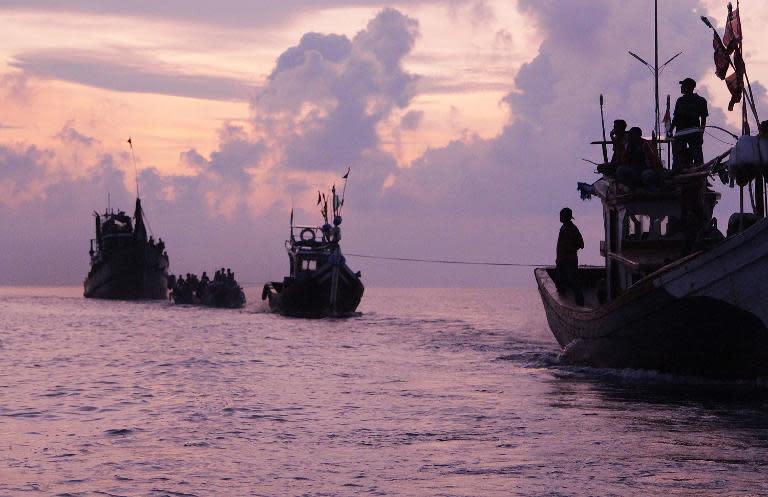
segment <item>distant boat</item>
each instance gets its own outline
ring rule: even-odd
[[[760,150],[768,145],[766,137],[749,136],[749,127],[745,117],[742,134],[735,147],[706,163],[665,173],[662,186],[645,191],[642,186],[628,190],[609,172],[582,191],[588,195],[597,195],[602,202],[604,237],[599,249],[606,262],[603,267],[580,266],[579,273],[586,302],[579,306],[571,292],[557,292],[555,268],[536,268],[534,273],[551,331],[563,349],[562,357],[569,362],[597,367],[649,369],[721,378],[768,377],[768,237],[764,185],[768,164]],[[744,189],[741,211],[730,216],[727,237],[719,231],[712,211],[721,198],[708,181],[718,178],[748,187],[753,200],[753,213],[743,212]],[[670,140],[659,140],[658,120],[652,148],[658,150]],[[603,145],[604,173],[608,165],[605,136],[599,144]],[[751,91],[744,90],[744,105],[752,101]]]
[[[291,239],[285,242],[290,262],[290,274],[280,282],[271,282],[264,285],[262,299],[268,301],[272,311],[287,316],[309,318],[336,317],[346,317],[354,314],[364,293],[364,286],[359,272],[353,272],[347,265],[337,242],[327,235],[333,229],[327,223],[325,228],[310,226],[294,226],[291,221]]]
[[[223,308],[243,308],[246,302],[246,298],[242,288],[233,277],[229,279],[225,277],[211,281],[206,280],[202,282],[196,279],[190,285],[189,281],[179,280],[173,276],[169,277],[171,296],[175,304]]]
[[[122,211],[115,212],[109,209],[102,215],[95,213],[96,238],[91,240],[90,257],[90,270],[84,282],[84,296],[88,298],[117,299],[167,299],[167,293],[169,260],[162,241],[157,243],[148,238],[140,199],[137,197],[133,219]]]

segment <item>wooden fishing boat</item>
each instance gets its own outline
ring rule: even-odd
[[[572,292],[558,293],[556,272],[553,267],[537,268],[534,272],[550,328],[562,348],[565,361],[597,367],[649,369],[722,378],[768,377],[768,220],[765,216],[767,202],[764,185],[768,170],[767,155],[760,151],[768,149],[768,133],[749,136],[747,103],[757,121],[751,90],[743,89],[743,129],[735,147],[703,165],[663,172],[663,184],[657,188],[628,188],[602,166],[603,177],[591,185],[579,185],[585,195],[598,195],[603,207],[604,238],[599,247],[606,264],[601,267],[581,266],[578,271],[585,298],[584,305],[577,305]],[[742,208],[729,219],[727,237],[718,230],[714,210],[721,194],[712,190],[710,182],[718,178],[731,186],[741,185]],[[659,140],[660,133],[657,91],[656,104],[657,125],[651,144],[659,153],[666,144],[669,158],[670,140]],[[748,184],[754,212],[744,213],[744,187]],[[605,135],[602,144],[604,165],[608,166]],[[729,24],[734,18],[729,6]]]
[[[84,282],[84,296],[88,298],[119,299],[166,299],[169,259],[162,242],[156,243],[147,236],[140,199],[137,197],[133,219],[123,212],[109,209],[102,215],[95,214],[96,238],[91,240],[90,257],[90,270]]]
[[[295,226],[292,223],[290,240],[285,243],[290,262],[290,274],[280,282],[271,282],[264,285],[261,299],[268,300],[271,311],[287,316],[309,318],[336,317],[346,317],[354,314],[365,291],[360,272],[353,272],[347,265],[338,243],[327,238],[322,227],[306,226]]]
[[[763,219],[748,229],[721,242],[710,249],[696,252],[663,266],[640,279],[610,301],[601,303],[600,289],[606,284],[606,267],[580,267],[585,293],[585,306],[577,306],[571,296],[557,293],[554,280],[554,268],[536,268],[535,275],[549,325],[563,350],[563,358],[570,362],[598,367],[649,369],[714,377],[739,378],[768,375],[768,286],[760,280],[768,273],[768,220]]]

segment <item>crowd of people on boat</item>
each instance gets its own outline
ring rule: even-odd
[[[672,119],[667,131],[667,138],[672,140],[672,167],[670,171],[665,170],[655,141],[643,138],[643,130],[639,127],[628,128],[627,122],[622,119],[615,120],[610,136],[613,153],[610,161],[598,167],[598,171],[608,177],[612,177],[629,190],[640,189],[655,192],[661,189],[667,176],[677,174],[695,166],[703,164],[703,136],[708,115],[707,100],[694,92],[697,83],[689,77],[679,82],[682,96],[677,99]]]
[[[168,286],[171,291],[169,298],[178,304],[198,304],[229,307],[243,305],[245,301],[242,289],[230,268],[221,268],[215,272],[213,279],[210,279],[205,270],[200,277],[193,273],[178,276],[170,275],[168,279]]]

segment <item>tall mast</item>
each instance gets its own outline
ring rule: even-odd
[[[658,0],[654,0],[654,16],[655,60],[654,68],[655,86],[655,132],[657,139],[660,139],[660,118],[659,95],[659,53],[658,30]]]

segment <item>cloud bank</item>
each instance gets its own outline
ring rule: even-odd
[[[346,251],[373,254],[535,263],[552,261],[560,207],[572,205],[588,241],[584,260],[597,262],[600,204],[579,202],[575,182],[596,178],[580,157],[597,158],[600,152],[587,144],[600,136],[598,95],[605,94],[607,122],[620,117],[650,133],[652,126],[652,78],[626,51],[650,53],[652,7],[639,2],[620,4],[607,0],[575,4],[551,0],[520,0],[520,6],[544,34],[537,57],[518,71],[501,103],[509,112],[508,122],[489,140],[468,131],[445,146],[433,148],[409,164],[399,164],[387,143],[423,125],[424,113],[410,108],[420,89],[420,78],[402,68],[419,36],[418,21],[394,9],[384,9],[353,37],[308,32],[278,57],[266,83],[249,99],[250,121],[222,126],[217,150],[206,156],[192,148],[179,154],[189,176],[164,175],[150,167],[141,172],[140,185],[152,226],[166,240],[174,271],[198,270],[226,264],[256,283],[280,276],[286,267],[281,247],[292,202],[297,206],[297,221],[318,221],[313,202],[318,186],[326,187],[352,166],[344,226]],[[101,151],[75,174],[56,152],[21,145],[0,148],[0,184],[6,194],[0,201],[0,223],[16,236],[3,237],[1,268],[9,282],[75,281],[85,274],[91,225],[87,217],[109,190],[125,206],[131,205],[124,172],[131,170],[124,155]],[[711,70],[710,33],[700,25],[701,6],[695,0],[685,0],[666,6],[661,27],[664,53],[685,52],[664,74],[662,92],[677,95],[677,81],[688,75],[700,80]],[[403,265],[351,259],[373,285],[457,285],[490,286],[532,283],[529,271]],[[95,146],[69,122],[62,129],[61,138],[84,149]],[[710,108],[712,124],[724,123],[722,111]],[[42,233],[36,228],[43,222],[51,227]],[[33,241],[39,252],[24,250]]]

